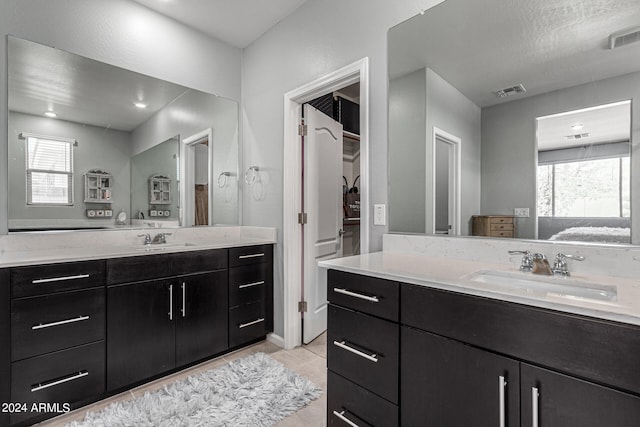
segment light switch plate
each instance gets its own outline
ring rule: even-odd
[[[514,216],[517,217],[529,217],[529,208],[515,208],[514,211]]]
[[[374,204],[374,225],[382,225],[382,226],[386,225],[386,205],[382,204]]]

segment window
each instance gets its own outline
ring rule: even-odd
[[[630,160],[629,156],[620,157],[538,165],[538,216],[557,217],[630,217]]]
[[[36,136],[26,136],[26,179],[27,205],[63,205],[68,206],[73,205],[73,140]]]

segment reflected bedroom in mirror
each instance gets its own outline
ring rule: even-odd
[[[529,0],[468,2],[447,0],[391,29],[388,34],[389,67],[389,227],[392,232],[589,242],[599,244],[640,244],[640,187],[631,184],[640,181],[640,158],[636,153],[640,134],[640,110],[633,105],[640,100],[640,16],[636,1],[557,1]]]
[[[38,231],[239,224],[238,191],[238,107],[236,102],[36,43],[8,36],[8,173],[9,191],[8,232]],[[201,143],[204,137],[206,143],[196,157],[193,144],[195,138]],[[195,210],[206,212],[204,220],[195,221]],[[205,195],[197,198],[192,195],[198,190]]]

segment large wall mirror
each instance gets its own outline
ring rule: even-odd
[[[389,227],[391,232],[463,235],[507,236],[516,238],[640,244],[640,185],[640,156],[637,151],[640,138],[640,4],[637,0],[509,0],[447,0],[391,29],[388,34],[389,60]]]
[[[9,179],[8,228],[10,232],[64,229],[106,229],[124,227],[239,224],[238,193],[238,107],[236,102],[8,35],[8,173]],[[189,138],[205,133],[209,139],[198,156],[209,172],[203,180],[195,178],[197,172],[192,165],[185,165],[183,157],[190,155]],[[188,214],[194,212],[196,200],[183,196],[196,190],[184,185],[197,183],[200,192],[206,193],[205,208],[209,214],[206,222],[196,223]]]

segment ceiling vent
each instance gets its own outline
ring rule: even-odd
[[[640,27],[635,27],[613,33],[609,36],[609,48],[614,49],[640,41]]]
[[[576,140],[589,137],[591,135],[588,133],[580,133],[578,134],[566,135],[565,138],[571,140]]]
[[[526,90],[522,84],[517,84],[519,85],[498,90],[494,92],[497,97],[502,98],[508,97],[508,96],[526,92]]]

